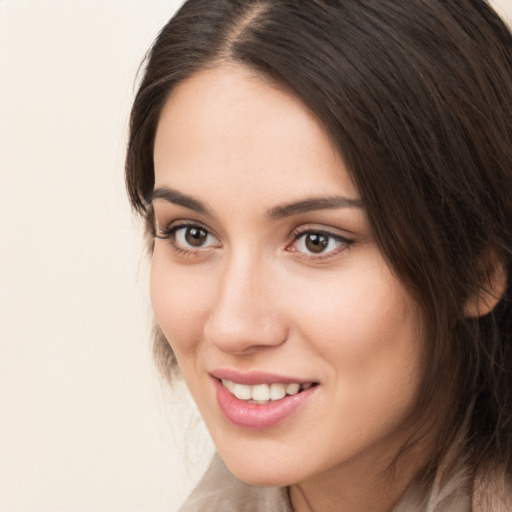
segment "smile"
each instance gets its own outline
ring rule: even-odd
[[[244,384],[236,383],[227,379],[221,379],[222,385],[233,395],[238,399],[251,403],[261,405],[268,404],[282,399],[286,396],[293,396],[300,392],[308,389],[312,387],[315,383],[292,383],[286,384],[280,383],[248,385]]]
[[[253,430],[257,430],[271,428],[290,418],[311,401],[320,387],[319,383],[313,382],[295,382],[282,377],[256,373],[249,375],[242,375],[235,372],[225,371],[212,375],[217,402],[222,412],[228,421],[235,426]],[[217,374],[225,373],[221,376]]]

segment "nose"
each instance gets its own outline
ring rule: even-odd
[[[279,346],[286,341],[288,334],[288,327],[285,317],[281,314],[279,304],[279,297],[282,293],[270,268],[263,261],[259,262],[249,255],[241,255],[225,262],[224,267],[220,270],[217,289],[205,327],[204,335],[206,340],[213,344],[223,352],[233,354],[248,354],[259,349]]]

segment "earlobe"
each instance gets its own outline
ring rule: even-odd
[[[491,312],[496,306],[503,296],[505,292],[507,284],[507,273],[503,261],[494,256],[488,259],[488,265],[486,275],[486,284],[466,302],[464,309],[465,316],[468,318],[477,318],[485,315]]]

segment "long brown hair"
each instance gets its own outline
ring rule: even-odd
[[[391,267],[414,296],[422,312],[426,326],[424,372],[416,414],[428,411],[436,426],[436,444],[425,471],[431,473],[464,431],[463,451],[469,458],[470,468],[499,465],[512,475],[512,313],[511,308],[512,210],[512,35],[505,24],[484,0],[243,0],[188,0],[162,30],[150,52],[131,114],[131,130],[126,165],[127,188],[133,208],[144,216],[149,234],[153,229],[153,213],[149,199],[154,186],[153,147],[160,112],[174,87],[197,71],[231,61],[254,69],[300,98],[327,128],[345,161],[361,194],[377,244]],[[467,315],[467,303],[491,293],[498,266],[504,278],[495,307],[486,315]],[[175,363],[170,346],[157,329],[155,353],[168,376]]]

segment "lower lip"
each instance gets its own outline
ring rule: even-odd
[[[246,402],[238,399],[225,388],[219,380],[215,379],[214,383],[216,390],[216,395],[220,408],[229,421],[233,424],[240,427],[257,430],[270,428],[280,423],[289,417],[309,399],[316,390],[318,386],[314,386],[306,390],[300,392],[294,395],[286,396],[282,399],[266,404],[255,404]]]

